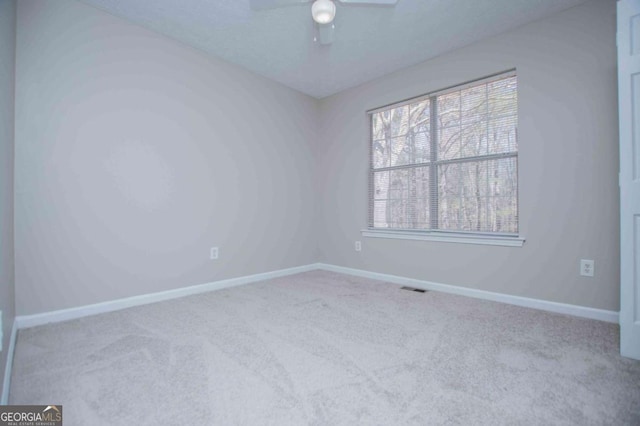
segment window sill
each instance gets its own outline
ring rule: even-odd
[[[415,240],[469,244],[517,247],[522,247],[526,240],[518,236],[502,236],[478,235],[459,233],[432,232],[391,230],[377,229],[362,229],[362,237]]]

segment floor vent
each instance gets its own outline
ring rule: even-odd
[[[427,292],[427,290],[421,289],[405,286],[401,287],[401,290],[404,290],[416,292],[423,293]]]

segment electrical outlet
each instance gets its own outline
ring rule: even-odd
[[[355,251],[360,252],[362,249],[361,241],[355,241]]]
[[[217,260],[219,256],[219,251],[218,247],[212,247],[210,250],[210,259],[213,260]]]
[[[594,260],[586,259],[581,259],[580,264],[580,275],[584,276],[593,277],[595,272],[594,269],[595,269]]]

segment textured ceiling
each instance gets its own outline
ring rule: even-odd
[[[400,0],[395,8],[337,4],[335,40],[331,46],[322,46],[313,42],[315,27],[310,14],[310,4],[301,4],[273,10],[255,11],[250,8],[250,0],[81,0],[84,2],[164,34],[317,98],[322,98],[479,40],[554,14],[586,0]]]

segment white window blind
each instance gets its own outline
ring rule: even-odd
[[[432,231],[513,236],[518,236],[518,199],[517,84],[515,70],[370,111],[371,127],[371,153],[369,195],[369,229],[413,231]]]

